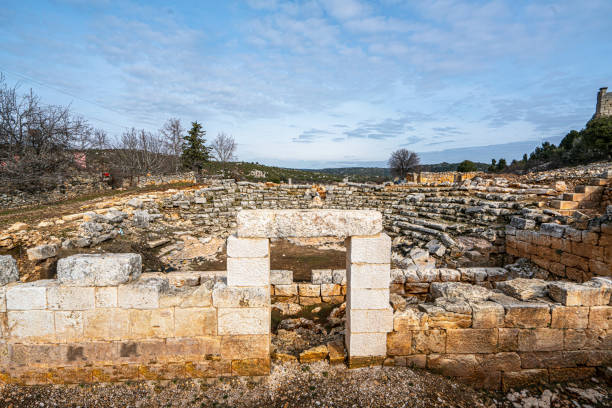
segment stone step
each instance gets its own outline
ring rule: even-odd
[[[589,181],[589,183],[590,185],[595,186],[606,186],[609,181],[609,179],[603,178],[594,178]]]
[[[585,198],[585,194],[583,193],[563,193],[563,201],[580,201],[584,199]]]
[[[554,200],[552,200],[551,203],[551,207],[557,209],[566,210],[573,209],[577,209],[579,205],[579,203],[574,201]]]
[[[586,195],[590,195],[594,193],[599,193],[603,192],[603,187],[601,186],[580,185],[575,187],[575,192],[579,193],[583,193]]]

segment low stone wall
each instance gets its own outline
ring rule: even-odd
[[[158,277],[140,277],[140,256],[138,262],[131,265],[121,262],[100,263],[100,259],[89,258],[84,262],[75,262],[72,267],[58,265],[58,280],[45,280],[29,283],[12,283],[0,288],[0,310],[2,325],[0,349],[0,380],[7,383],[31,384],[50,383],[76,383],[155,379],[194,378],[239,375],[261,375],[269,373],[270,361],[269,351],[270,299],[268,290],[244,290],[229,288],[223,283],[205,280],[194,286],[177,287]],[[94,273],[101,273],[100,265],[109,278],[103,282],[88,280]],[[128,271],[120,278],[117,271]]]
[[[612,288],[612,281],[600,278],[583,285],[561,282],[550,283],[539,280],[516,279],[497,285],[502,292],[460,283],[432,283],[432,292],[436,298],[434,303],[426,303],[394,313],[394,329],[387,337],[387,352],[394,365],[425,368],[453,377],[477,386],[506,390],[532,384],[573,380],[591,377],[597,367],[612,364],[612,338],[611,333],[612,309],[609,305]]]
[[[542,223],[539,230],[534,230],[536,222],[515,217],[506,228],[506,252],[513,256],[527,258],[539,266],[549,271],[558,277],[580,282],[588,280],[594,276],[612,276],[612,223],[594,223],[581,230],[569,226],[552,223]]]
[[[469,172],[465,173],[457,172],[421,172],[419,173],[408,173],[406,176],[406,181],[419,183],[426,184],[432,184],[451,183],[460,182],[471,179],[477,176],[479,172]]]

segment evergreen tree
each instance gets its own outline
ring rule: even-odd
[[[497,165],[497,171],[501,172],[507,168],[507,163],[505,159],[504,158],[500,158]]]
[[[210,148],[205,145],[206,140],[204,138],[206,131],[202,129],[202,125],[197,122],[192,122],[192,127],[188,133],[184,138],[185,143],[184,143],[181,157],[183,165],[192,169],[199,169],[206,162],[210,161]]]
[[[458,165],[457,170],[459,172],[473,172],[477,171],[477,167],[475,163],[469,160],[464,160]]]

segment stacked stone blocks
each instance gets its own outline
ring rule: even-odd
[[[583,285],[565,282],[545,284],[550,297],[531,297],[525,300],[484,289],[475,291],[460,283],[434,284],[462,289],[453,293],[446,288],[437,288],[433,291],[457,298],[440,297],[432,304],[425,304],[394,313],[394,331],[388,335],[388,354],[396,365],[413,366],[430,369],[474,385],[505,390],[535,383],[544,383],[588,378],[595,374],[595,368],[612,364],[612,308],[610,304],[612,281],[600,278]],[[539,285],[539,281],[518,279],[527,285]],[[502,285],[505,292],[512,293]]]
[[[393,329],[393,313],[389,301],[390,265],[391,239],[385,234],[380,234],[373,236],[353,236],[346,239],[347,252],[347,315],[345,335],[345,341],[349,356],[349,367],[355,367],[372,364],[383,360],[386,355],[386,334]]]

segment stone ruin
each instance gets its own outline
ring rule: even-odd
[[[227,238],[227,272],[216,273],[198,272],[142,273],[140,254],[82,254],[60,259],[57,266],[57,278],[26,283],[14,282],[18,277],[16,265],[12,257],[0,257],[2,268],[0,295],[1,332],[0,351],[0,381],[21,384],[106,382],[110,381],[267,375],[270,371],[271,306],[274,298],[297,298],[301,304],[317,301],[339,303],[346,299],[345,344],[327,344],[300,359],[302,363],[326,357],[332,363],[346,362],[350,368],[374,365],[412,366],[432,370],[478,386],[504,390],[525,385],[591,377],[597,369],[612,364],[612,338],[610,334],[612,281],[607,272],[580,283],[521,278],[513,269],[495,267],[439,268],[415,248],[411,252],[411,262],[400,269],[391,269],[391,238],[384,233],[382,213],[370,210],[313,209],[309,210],[242,210],[236,214],[236,234]],[[575,249],[606,265],[609,261],[611,225],[601,221],[596,229],[577,232],[542,226],[537,239],[530,218],[523,218],[507,227],[510,237],[516,237],[517,249],[538,256],[562,255],[553,261],[563,266],[564,277],[571,277],[582,266],[565,263]],[[270,271],[270,238],[341,236],[347,248],[346,269],[313,271],[311,284],[294,283],[286,271]],[[560,255],[553,245],[560,245]]]

